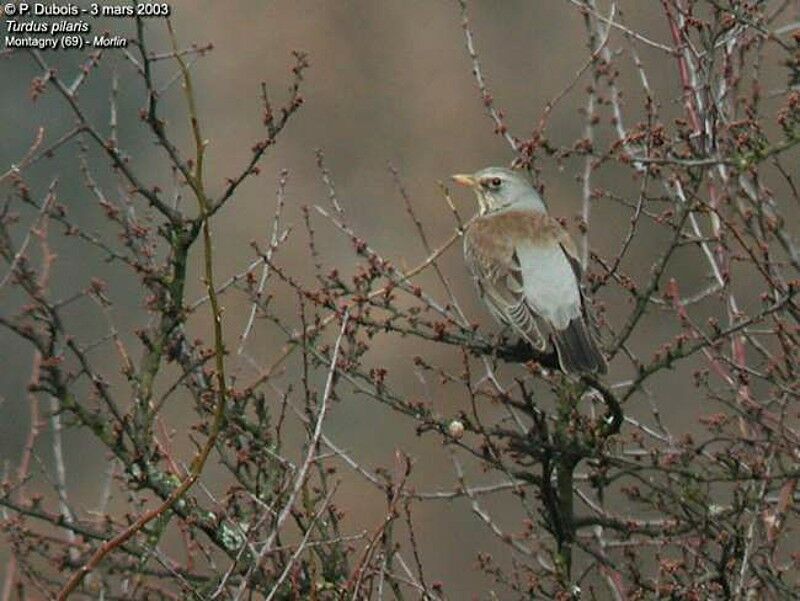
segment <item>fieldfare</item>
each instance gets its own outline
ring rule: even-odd
[[[477,196],[480,215],[474,219],[464,235],[464,254],[481,296],[493,317],[501,323],[508,326],[536,349],[543,351],[548,347],[548,338],[556,350],[561,368],[567,374],[606,372],[606,363],[590,330],[590,319],[581,288],[581,267],[573,240],[559,222],[548,215],[543,200],[523,175],[505,168],[490,167],[469,175],[453,175],[457,183],[473,188]]]

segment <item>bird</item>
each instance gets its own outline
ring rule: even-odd
[[[451,176],[455,182],[473,189],[477,197],[479,212],[466,229],[463,238],[465,262],[491,315],[539,351],[546,351],[549,342],[555,349],[561,371],[570,376],[606,372],[607,364],[590,328],[591,320],[581,285],[582,269],[574,241],[558,221],[549,215],[543,199],[521,172],[501,167],[488,167],[471,174],[458,174]]]

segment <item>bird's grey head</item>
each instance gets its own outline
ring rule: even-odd
[[[540,196],[530,183],[523,173],[500,167],[488,167],[471,174],[459,174],[452,176],[457,183],[470,187],[474,190],[478,199],[481,214],[507,209],[524,209],[542,212],[546,212],[546,207]]]

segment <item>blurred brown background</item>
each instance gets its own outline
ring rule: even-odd
[[[266,81],[275,105],[284,101],[292,50],[308,51],[311,64],[303,89],[305,104],[267,155],[260,177],[250,180],[215,221],[217,278],[221,281],[243,269],[252,260],[251,239],[264,244],[272,217],[278,171],[289,169],[286,221],[295,231],[277,259],[297,272],[309,264],[299,206],[326,203],[327,192],[316,165],[314,149],[323,148],[348,223],[386,257],[401,265],[413,265],[426,257],[386,167],[390,162],[399,172],[435,246],[452,232],[453,222],[435,183],[454,172],[471,171],[490,164],[507,164],[513,157],[505,141],[493,133],[472,77],[456,2],[438,0],[214,2],[174,1],[174,27],[181,43],[214,44],[214,50],[193,67],[207,150],[207,181],[214,192],[247,161],[261,125],[260,81]],[[539,120],[546,103],[571,82],[588,58],[582,17],[568,1],[472,2],[471,19],[489,87],[515,135],[527,136]],[[412,480],[419,491],[453,487],[455,480],[447,454],[432,438],[416,438],[413,425],[361,398],[346,398],[333,410],[326,432],[368,467],[391,466],[394,449],[402,448],[418,459]],[[472,570],[478,550],[503,557],[509,552],[471,515],[467,501],[417,504],[415,514],[429,581],[441,580],[453,600],[484,592],[489,582]],[[29,79],[39,73],[28,55],[16,54],[2,59],[0,169],[20,158],[41,123],[50,141],[68,129],[74,119],[52,90],[33,104],[28,99]],[[126,62],[110,51],[81,94],[81,103],[102,124],[107,123],[110,80],[115,64],[120,77],[120,141],[139,170],[168,187],[170,183],[161,152],[137,119],[143,91]],[[121,268],[106,264],[84,246],[60,241],[54,292],[64,297],[98,274],[109,281],[115,320],[135,348],[131,328],[145,318],[135,284]],[[12,468],[20,453],[29,424],[25,388],[32,352],[0,330],[0,461]],[[72,151],[36,165],[26,176],[40,195],[58,175],[60,200],[88,230],[109,231],[100,212],[84,188]],[[106,460],[84,433],[71,431],[66,436],[68,479],[76,507],[94,505]],[[552,213],[570,220],[579,212],[583,159],[566,161],[561,169],[551,161],[543,162],[543,180]],[[345,470],[337,502],[348,512],[347,532],[373,528],[383,516],[382,495]],[[582,136],[587,72],[551,115],[548,136],[557,145],[569,145]],[[664,116],[679,114],[680,90],[675,65],[655,50],[638,47]],[[661,408],[666,423],[680,431],[692,427],[697,412],[685,369],[678,369],[667,384],[669,404]],[[600,253],[613,255],[628,224],[628,215],[617,206],[594,205],[591,244]],[[470,318],[492,327],[473,291],[457,246],[444,257],[442,264]],[[628,26],[666,44],[669,38],[656,0],[624,2]],[[378,341],[371,356],[393,373],[410,374],[410,358],[422,351],[419,343]],[[314,215],[326,266],[352,267],[354,259],[347,240]],[[406,378],[396,385],[406,394],[430,398],[445,416],[463,407],[466,399],[449,397],[447,389]],[[629,56],[620,57],[627,123],[634,124],[643,114],[641,91]],[[89,305],[71,310],[72,327],[83,340],[93,340],[107,328]],[[181,90],[173,85],[163,104],[170,129],[188,141]],[[233,349],[249,309],[241,296],[226,299],[225,328]],[[660,237],[643,235],[624,267],[634,274],[645,274]],[[637,193],[629,173],[610,169],[597,173],[594,182],[623,196]],[[276,353],[276,332],[259,325],[248,346],[254,357],[266,361]],[[646,356],[674,323],[655,317],[651,329],[633,342]],[[511,532],[520,528],[515,502],[484,504]],[[687,286],[703,284],[703,266],[687,257],[676,262]],[[46,55],[65,74],[75,72],[79,55],[61,52]],[[629,307],[620,296],[607,295],[610,321],[619,325]],[[162,25],[153,19],[148,32],[154,51],[169,49]],[[452,348],[430,346],[430,356],[446,365],[458,365]],[[780,88],[785,76],[776,62],[767,65],[767,84]],[[463,217],[474,211],[472,196],[455,190]],[[193,334],[210,339],[203,313],[192,320]],[[172,427],[180,426],[184,408],[178,402],[167,410]],[[101,360],[111,381],[119,382],[118,366],[111,357]],[[20,300],[4,291],[0,311],[12,311]],[[122,19],[104,22],[113,32],[129,30],[132,24]],[[115,180],[99,167],[97,175],[113,195]],[[609,141],[609,111],[604,107],[601,143]],[[197,298],[202,288],[196,268],[188,297]],[[616,33],[608,41],[612,51],[627,45]],[[649,407],[627,407],[626,411],[647,416]],[[291,317],[294,300],[279,299]],[[49,463],[45,437],[41,450],[43,466]],[[497,480],[477,473],[474,482]],[[174,71],[164,65],[163,81]]]

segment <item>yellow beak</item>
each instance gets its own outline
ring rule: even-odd
[[[452,180],[461,185],[468,187],[475,187],[477,183],[475,179],[472,175],[462,174],[456,174],[451,176]]]

